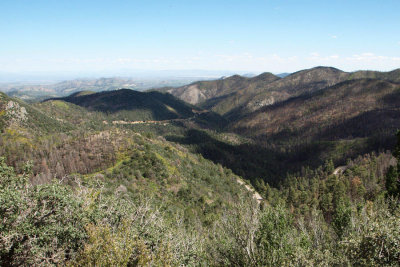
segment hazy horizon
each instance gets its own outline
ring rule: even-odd
[[[0,72],[14,75],[67,73],[72,76],[89,75],[123,76],[131,71],[166,71],[211,70],[236,73],[257,72],[270,72],[275,73],[292,72],[317,66],[331,66],[346,71],[365,69],[387,71],[398,68],[400,64],[400,23],[397,12],[400,8],[400,1],[323,1],[229,1],[140,1],[54,1],[6,1],[0,3],[2,14],[0,21],[3,42],[0,43]]]
[[[53,83],[71,80],[88,80],[106,78],[119,78],[135,80],[160,80],[183,79],[217,79],[226,76],[238,75],[247,76],[255,76],[265,72],[269,72],[275,75],[287,75],[305,69],[299,69],[292,72],[272,72],[267,70],[263,71],[236,71],[224,70],[188,69],[186,70],[132,70],[93,72],[61,72],[63,71],[55,72],[38,71],[36,72],[4,72],[0,71],[0,83],[30,83],[34,84],[47,83]],[[365,71],[379,71],[381,70],[369,69],[357,69],[349,71],[339,69],[346,72]],[[309,69],[317,67],[336,67],[332,66],[315,66],[306,69]],[[394,68],[387,71],[395,70]]]
[[[160,71],[152,70],[121,70],[123,71],[85,72],[29,72],[12,73],[0,72],[0,83],[19,83],[30,82],[34,83],[43,82],[55,82],[67,80],[84,79],[116,78],[120,78],[138,80],[144,80],[181,79],[194,78],[205,79],[219,78],[223,76],[228,76],[237,74],[242,75],[250,74],[255,75],[260,74],[257,72],[237,71],[221,70],[158,70]]]

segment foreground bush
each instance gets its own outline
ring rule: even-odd
[[[388,203],[395,206],[395,210],[390,210],[386,203],[373,207],[365,208],[361,214],[354,219],[354,224],[352,232],[346,237],[342,243],[345,253],[348,257],[350,263],[355,266],[400,266],[400,212],[397,200],[388,200]]]
[[[120,194],[109,195],[102,193],[102,185],[93,180],[86,185],[82,185],[79,179],[73,182],[73,188],[58,181],[43,185],[31,185],[28,178],[29,168],[24,175],[16,175],[13,168],[9,167],[4,163],[4,159],[0,158],[0,266],[28,266],[32,265],[41,266],[57,265],[84,266],[164,266],[193,265],[202,261],[201,238],[197,232],[187,231],[182,219],[177,217],[177,221],[165,221],[164,216],[153,203],[151,199],[141,197],[135,202]]]
[[[70,189],[58,183],[34,186],[30,185],[27,175],[16,175],[11,167],[5,166],[4,159],[0,159],[0,257],[0,266],[55,264],[60,263],[74,256],[86,239],[85,222],[85,215],[82,206],[82,201],[74,197]]]

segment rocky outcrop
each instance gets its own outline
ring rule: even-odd
[[[24,122],[27,120],[27,116],[28,114],[25,108],[26,107],[21,107],[20,104],[14,101],[8,101],[6,105],[5,106],[5,110],[6,114],[9,119],[9,123],[12,124],[17,124],[23,122]]]

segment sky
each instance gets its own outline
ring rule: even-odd
[[[7,73],[63,72],[76,73],[83,72],[116,74],[136,70],[223,70],[247,72],[291,72],[316,66],[332,66],[347,71],[366,69],[385,71],[400,68],[400,0],[317,0],[248,0],[244,1],[232,0],[146,0],[136,1],[108,0],[0,0],[0,72]]]

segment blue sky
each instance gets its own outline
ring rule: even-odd
[[[120,70],[185,70],[194,69],[213,70],[289,72],[320,65],[332,66],[348,71],[361,69],[390,70],[400,67],[400,0],[331,1],[271,0],[224,1],[214,0],[166,0],[162,1],[144,0],[139,1],[39,0],[0,0],[0,72],[62,72],[99,71],[116,73]]]

